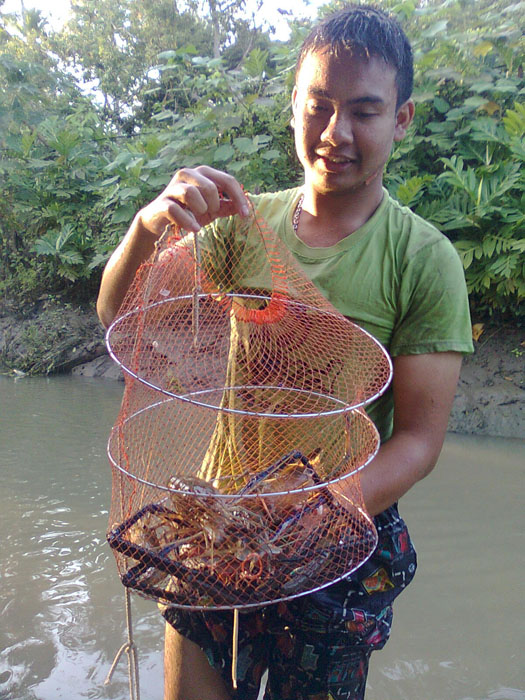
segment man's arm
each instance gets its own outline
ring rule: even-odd
[[[376,457],[361,473],[361,483],[365,504],[370,514],[374,516],[392,505],[418,481],[428,475],[437,462],[443,443],[458,380],[462,357],[460,353],[452,352],[437,353],[396,357],[393,361],[394,425],[392,437],[382,445]]]
[[[207,166],[201,166],[194,169],[183,169],[177,172],[163,192],[136,215],[127,234],[112,255],[104,271],[97,301],[97,313],[104,326],[108,327],[116,315],[139,266],[152,254],[156,242],[169,224],[173,224],[187,231],[197,233],[201,227],[210,223],[217,218],[237,214],[248,216],[250,212],[248,201],[237,181],[227,174]]]

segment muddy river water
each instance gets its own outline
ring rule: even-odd
[[[105,536],[110,490],[110,473],[104,446],[120,402],[121,383],[66,377],[42,379],[0,377],[0,698],[14,700],[67,700],[109,698],[124,700],[129,697],[125,658],[120,662],[109,686],[103,683],[117,649],[125,640],[124,595]],[[523,485],[525,446],[523,441],[449,435],[436,470],[403,499],[401,507],[419,554],[419,569],[413,584],[397,601],[392,637],[385,649],[372,657],[367,700],[525,700],[524,628]],[[132,610],[139,655],[142,700],[156,700],[162,697],[162,624],[154,603],[133,596]]]

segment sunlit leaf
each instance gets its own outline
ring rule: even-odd
[[[494,48],[492,42],[488,41],[482,41],[481,43],[477,44],[473,50],[473,55],[484,57],[488,55]]]
[[[484,331],[484,324],[482,323],[477,323],[472,325],[472,337],[474,341],[478,341],[480,337]]]
[[[478,111],[483,111],[487,113],[492,116],[497,112],[501,110],[500,105],[493,101],[489,101],[482,104],[478,109]]]

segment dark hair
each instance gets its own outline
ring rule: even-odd
[[[372,55],[379,56],[396,70],[397,100],[397,108],[411,96],[413,85],[413,56],[410,44],[400,24],[394,17],[375,7],[366,5],[350,5],[325,19],[315,27],[303,42],[296,66],[296,77],[306,54],[328,47],[337,55],[345,51],[352,51],[367,58]]]

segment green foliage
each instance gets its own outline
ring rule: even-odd
[[[186,42],[185,38],[190,34],[202,53],[210,52],[212,47],[206,23],[200,22],[190,11],[178,12],[172,0],[118,0],[73,0],[71,4],[71,16],[66,25],[47,40],[50,49],[61,58],[65,65],[80,72],[83,81],[93,83],[103,98],[103,109],[105,117],[110,119],[117,128],[123,128],[130,119],[148,79],[147,72],[159,52]]]
[[[85,114],[73,113],[61,121],[56,118],[45,119],[32,130],[22,130],[16,139],[11,139],[10,162],[14,167],[4,169],[2,183],[5,195],[12,203],[10,217],[22,235],[16,235],[11,243],[19,256],[28,258],[33,252],[42,257],[42,269],[72,283],[90,276],[92,263],[100,242],[107,233],[107,214],[97,187],[108,161],[101,148],[104,137],[101,131],[87,122]],[[6,238],[9,234],[8,228],[3,234]]]
[[[81,95],[67,75],[62,74],[51,60],[48,67],[34,63],[34,56],[40,53],[38,46],[26,46],[16,38],[6,44],[11,51],[0,58],[0,118],[3,127],[0,133],[2,156],[0,163],[0,238],[2,262],[0,270],[0,290],[11,297],[23,301],[34,300],[45,291],[60,289],[71,282],[80,284],[91,291],[92,285],[83,282],[90,277],[93,260],[104,237],[109,221],[97,188],[109,158],[104,153],[106,136],[96,112],[91,103]]]
[[[522,156],[521,162],[511,158],[513,138],[506,133],[500,133],[498,142],[495,133],[493,142],[499,146],[497,158],[491,157],[487,145],[485,157],[478,156],[477,163],[473,157],[469,166],[460,155],[442,159],[446,169],[438,178],[444,185],[441,211],[437,212],[434,219],[444,232],[451,232],[465,269],[468,287],[473,296],[494,309],[506,310],[515,306],[525,297],[524,253],[525,249],[525,181]]]
[[[525,285],[525,268],[523,253],[525,249],[525,189],[523,136],[525,132],[525,83],[523,79],[524,41],[517,27],[525,14],[524,3],[460,1],[444,3],[435,0],[417,9],[407,2],[394,6],[412,39],[417,59],[415,94],[417,106],[415,122],[408,137],[394,148],[386,182],[395,197],[433,223],[451,238],[462,259],[474,313],[480,315],[496,313],[521,318]]]
[[[14,31],[4,15],[0,33],[0,237],[1,249],[0,292],[27,301],[46,291],[94,291],[101,268],[138,209],[161,192],[177,168],[205,164],[232,172],[252,193],[295,185],[301,178],[289,125],[295,56],[309,24],[303,20],[292,20],[290,42],[278,43],[233,12],[243,1],[227,5],[207,0],[203,15],[196,0],[175,4],[169,0],[126,0],[117,4],[104,0],[74,0],[72,19],[61,32],[50,32],[37,13]],[[416,60],[415,99],[417,106],[415,122],[406,139],[394,147],[385,184],[399,200],[435,224],[451,238],[462,259],[475,314],[503,313],[518,319],[525,289],[524,250],[525,185],[523,172],[525,123],[524,40],[519,28],[525,16],[524,3],[505,0],[383,0],[378,4],[398,15],[412,41]],[[79,75],[94,82],[98,92],[87,97],[62,65],[73,66]],[[343,4],[335,0],[321,10],[322,15]],[[221,7],[233,10],[221,17]]]
[[[106,202],[116,207],[113,217],[113,223],[129,222],[139,204],[157,195],[160,188],[168,183],[175,169],[203,164],[227,170],[238,177],[249,190],[256,191],[288,185],[298,178],[295,163],[291,157],[291,143],[289,134],[288,97],[283,96],[282,82],[283,74],[271,66],[270,53],[254,48],[240,70],[226,69],[222,60],[194,55],[192,47],[184,47],[176,51],[163,52],[160,56],[159,78],[151,82],[150,92],[162,95],[162,102],[157,103],[149,125],[155,132],[145,131],[129,141],[106,170],[112,176],[105,182],[110,189]],[[273,66],[279,62],[273,56]]]

